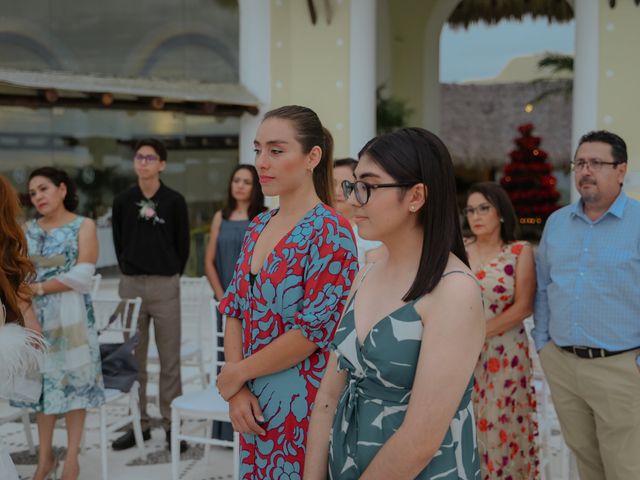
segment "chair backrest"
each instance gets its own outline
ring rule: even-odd
[[[210,384],[215,386],[215,383],[219,369],[224,365],[224,330],[226,323],[226,315],[221,315],[222,320],[221,325],[222,328],[218,328],[219,325],[218,320],[218,308],[219,302],[212,298],[209,303],[209,308],[210,312],[209,316],[212,326],[212,349],[210,371]]]
[[[91,297],[95,299],[98,294],[100,287],[102,279],[102,275],[100,274],[96,274],[92,276],[92,280]]]
[[[137,332],[137,325],[142,303],[140,296],[133,299],[107,298],[94,298],[92,302],[96,323],[96,328],[100,334],[100,341],[123,341]]]

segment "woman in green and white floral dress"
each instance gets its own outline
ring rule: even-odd
[[[102,405],[105,399],[101,371],[100,357],[91,301],[89,294],[98,251],[95,222],[73,213],[78,202],[73,183],[65,172],[51,167],[43,167],[32,172],[29,182],[29,196],[41,217],[27,223],[26,234],[30,259],[36,267],[36,282],[32,284],[34,309],[49,347],[42,371],[42,393],[39,403],[18,405],[33,408],[37,413],[39,448],[38,467],[33,478],[37,480],[48,478],[57,468],[57,460],[52,449],[52,438],[57,415],[64,414],[68,436],[66,457],[62,474],[64,479],[77,479],[79,475],[78,454],[87,409]]]
[[[355,173],[357,182],[343,181],[345,194],[356,208],[355,218],[363,238],[379,240],[387,247],[388,255],[363,269],[356,280],[348,305],[332,344],[334,349],[315,401],[308,437],[305,479],[376,479],[480,479],[480,474],[472,400],[473,371],[484,340],[484,322],[480,288],[468,266],[457,213],[455,184],[450,156],[444,144],[434,135],[424,129],[408,128],[373,139],[362,149]]]

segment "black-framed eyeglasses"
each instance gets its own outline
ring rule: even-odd
[[[371,195],[371,191],[380,188],[396,188],[409,187],[414,185],[419,182],[405,182],[381,184],[369,184],[363,181],[351,182],[345,179],[341,184],[345,198],[348,199],[353,192],[356,200],[361,206],[367,203]]]
[[[483,204],[476,207],[465,207],[462,211],[465,216],[471,216],[475,214],[476,212],[481,216],[487,215],[493,206],[489,204]]]
[[[592,171],[600,171],[604,165],[609,165],[616,166],[622,162],[615,162],[617,161],[610,162],[596,159],[592,159],[586,160],[581,159],[579,160],[571,162],[571,169],[575,171],[577,170],[579,171],[584,169],[588,165]]]
[[[159,160],[159,156],[152,154],[146,155],[138,153],[134,156],[134,160],[139,162],[142,163],[149,163],[154,162]]]

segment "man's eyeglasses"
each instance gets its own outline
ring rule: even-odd
[[[480,216],[484,216],[488,214],[492,207],[493,206],[486,204],[484,204],[477,207],[467,207],[462,210],[463,214],[468,217],[473,215],[477,212]]]
[[[141,154],[137,154],[134,156],[134,160],[141,163],[150,163],[159,160],[159,156],[152,154],[147,155]]]
[[[604,165],[611,165],[615,166],[622,162],[610,162],[601,160],[593,159],[585,160],[581,159],[576,161],[571,162],[571,169],[575,171],[577,170],[579,171],[584,169],[588,165],[592,171],[600,171]]]
[[[345,179],[341,184],[345,198],[348,199],[353,192],[357,201],[361,206],[367,203],[370,197],[372,190],[380,188],[392,188],[409,187],[414,185],[419,182],[405,182],[381,184],[371,184],[361,181],[351,182]]]

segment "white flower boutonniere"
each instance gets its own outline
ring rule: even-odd
[[[159,217],[157,213],[157,207],[156,203],[152,200],[148,199],[144,199],[136,204],[139,208],[139,218],[140,218],[146,221],[151,221],[154,225],[159,223],[161,224],[165,223],[165,220]]]

